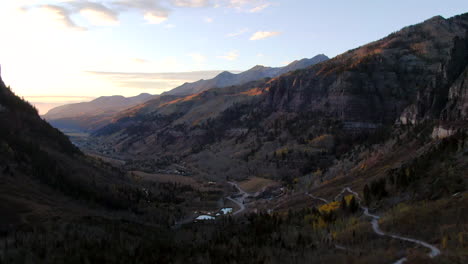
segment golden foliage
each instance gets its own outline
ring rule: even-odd
[[[335,201],[321,206],[319,207],[319,211],[322,213],[329,213],[329,212],[337,210],[339,207],[340,209],[340,203],[339,201]]]
[[[354,196],[355,195],[347,195],[346,197],[345,195],[345,200],[347,205],[351,204],[350,203],[350,202]]]
[[[448,238],[447,236],[444,236],[442,240],[442,248],[445,249],[447,248]]]

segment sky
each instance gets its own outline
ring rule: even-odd
[[[381,38],[408,25],[415,24],[437,15],[447,18],[468,11],[468,1],[464,0],[323,0],[81,0],[1,0],[0,5],[0,61],[3,79],[16,93],[36,105],[42,114],[51,107],[67,103],[90,100],[99,96],[119,95],[134,96],[144,92],[158,94],[176,87],[186,82],[212,78],[223,70],[244,71],[256,65],[283,66],[297,59],[308,58],[321,54],[333,57],[348,50]]]

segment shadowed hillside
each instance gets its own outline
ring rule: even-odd
[[[327,61],[271,79],[257,80],[221,89],[214,88],[187,96],[164,95],[117,113],[112,122],[88,138],[71,143],[64,135],[39,117],[34,107],[19,98],[0,80],[0,252],[0,263],[311,263],[420,263],[429,264],[467,263],[468,213],[468,13],[447,19],[435,17],[417,25],[407,27],[384,38],[345,53]]]
[[[177,162],[187,163],[195,173],[212,177],[236,177],[259,176],[279,179],[292,178],[328,167],[332,161],[350,150],[357,144],[378,142],[386,138],[394,126],[427,122],[444,123],[449,129],[453,121],[466,120],[467,99],[465,85],[468,49],[467,32],[468,23],[466,14],[448,19],[435,17],[417,25],[407,27],[385,38],[347,52],[325,62],[266,81],[262,80],[220,90],[214,89],[164,103],[159,101],[149,102],[121,115],[121,119],[112,124],[97,131],[96,135],[109,154],[123,159],[144,160],[155,156],[161,158],[170,156]]]

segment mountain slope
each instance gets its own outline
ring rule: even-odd
[[[186,83],[170,91],[163,93],[163,95],[173,95],[184,96],[202,92],[214,88],[220,88],[237,85],[241,85],[249,82],[266,78],[272,78],[282,74],[311,66],[329,59],[326,55],[321,54],[309,59],[304,59],[297,61],[295,61],[284,67],[275,68],[258,65],[244,72],[237,74],[233,74],[226,71],[220,74],[214,78],[209,80],[202,80],[192,83]]]
[[[182,204],[185,200],[196,199],[200,200],[200,196],[206,196],[206,191],[195,190],[187,185],[146,181],[135,181],[132,177],[102,161],[85,155],[71,143],[65,135],[40,118],[35,108],[15,95],[10,89],[6,87],[0,76],[0,179],[0,240],[3,246],[0,252],[0,263],[24,263],[25,261],[33,263],[60,263],[69,262],[84,263],[129,263],[133,261],[165,263],[170,256],[165,256],[169,250],[179,250],[177,244],[173,243],[173,230],[167,228],[188,209]],[[97,252],[98,244],[104,247]]]
[[[144,103],[152,99],[158,99],[159,96],[154,96],[147,94],[141,94],[137,96],[126,98],[122,96],[116,96],[100,97],[90,102],[70,104],[54,108],[44,115],[44,118],[54,126],[64,131],[77,131],[92,132],[108,124],[114,119],[123,114],[121,112],[125,110]],[[245,72],[238,74],[233,74],[229,72],[222,72],[216,77],[210,80],[203,80],[193,83],[187,83],[181,86],[163,94],[163,96],[181,96],[193,94],[201,92],[211,88],[220,87],[224,87],[241,84],[260,79],[277,76],[281,74],[310,66],[328,59],[325,55],[319,55],[311,59],[303,59],[292,63],[287,66],[279,68],[275,68],[260,66],[256,66]]]
[[[118,186],[128,185],[130,189],[132,185],[120,171],[116,170],[105,164],[87,157],[69,141],[67,137],[40,118],[33,106],[14,95],[10,89],[6,87],[0,77],[0,122],[2,126],[0,133],[0,211],[9,217],[2,217],[0,221],[0,228],[2,232],[24,224],[39,224],[54,217],[65,218],[86,214],[90,212],[90,208],[83,206],[82,201],[90,202],[111,208],[127,208],[129,204],[116,190]],[[108,186],[115,186],[115,191],[110,190]]]
[[[315,258],[307,254],[297,262],[338,263],[401,263],[406,259],[406,263],[465,263],[467,216],[468,149],[466,142],[468,127],[467,75],[468,65],[468,13],[448,19],[435,17],[417,25],[408,27],[385,38],[348,52],[318,65],[274,78],[221,89],[213,89],[163,103],[150,101],[113,124],[98,131],[95,139],[113,148],[112,155],[128,160],[128,169],[158,170],[170,163],[180,164],[195,177],[203,177],[218,181],[266,178],[282,182],[285,193],[269,201],[254,198],[246,206],[252,212],[269,212],[249,215],[247,225],[225,227],[213,244],[224,243],[216,249],[226,253],[222,248],[243,250],[238,241],[247,241],[254,236],[255,243],[275,244],[279,241],[300,252],[302,244],[306,252],[319,252]],[[404,237],[414,241],[422,241],[442,254],[432,257],[426,248],[395,239]],[[262,256],[263,251],[256,250],[251,258]],[[356,191],[362,201],[358,200],[347,190]],[[265,254],[270,256],[282,249],[274,249]],[[288,263],[279,253],[275,258]],[[267,190],[263,195],[272,198]]]
[[[97,129],[108,123],[114,114],[136,105],[143,103],[155,97],[152,95],[143,93],[135,97],[109,96],[100,97],[89,102],[78,103],[65,105],[54,108],[49,111],[43,117],[50,122],[53,126],[63,130],[74,130],[85,131]]]
[[[122,178],[118,170],[81,154],[61,133],[39,118],[33,107],[17,98],[0,82],[0,216],[1,262],[16,263],[272,263],[403,263],[466,263],[468,156],[467,142],[468,14],[448,19],[434,18],[342,55],[325,63],[267,81],[262,80],[223,89],[212,89],[186,97],[162,96],[123,112],[116,122],[98,131],[95,143],[112,149],[128,162],[123,166],[130,170],[151,170],[174,166],[167,178],[174,179],[184,174],[204,181],[200,188],[144,180],[158,175],[142,174]],[[193,202],[194,207],[185,212],[212,210],[202,202],[215,204],[212,208],[226,207],[238,195],[243,204],[239,208],[249,214],[224,217],[207,223],[190,223],[180,229],[173,221],[185,218],[184,206]],[[225,183],[247,177],[277,179],[279,193],[266,187],[257,194],[235,193]],[[224,184],[224,191],[209,189]],[[124,210],[108,210],[112,207]]]
[[[266,81],[252,82],[244,85],[222,89],[213,89],[163,104],[148,103],[115,123],[98,131],[99,140],[113,147],[112,153],[121,158],[144,159],[151,157],[177,156],[178,161],[193,165],[192,169],[203,175],[267,175],[274,178],[293,177],[325,168],[335,159],[348,151],[355,145],[367,140],[382,140],[395,124],[416,124],[426,122],[466,120],[466,88],[464,71],[467,65],[467,42],[468,14],[447,19],[435,17],[420,24],[408,27],[385,38],[345,53],[325,62]],[[234,169],[230,164],[239,164]],[[284,171],[275,169],[281,167]]]

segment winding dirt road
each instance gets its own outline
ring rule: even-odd
[[[229,200],[233,202],[238,205],[240,209],[234,212],[232,215],[236,215],[242,213],[244,210],[245,212],[245,203],[244,205],[245,200],[249,195],[246,191],[242,190],[242,189],[237,183],[233,182],[227,182],[236,188],[242,196],[241,196],[237,198],[232,198],[231,196],[225,197]]]
[[[239,192],[242,196],[241,196],[237,198],[233,198],[229,196],[225,198],[233,202],[237,205],[238,205],[240,209],[235,212],[232,213],[232,215],[236,215],[242,213],[246,208],[244,203],[245,199],[249,196],[249,194],[240,188],[240,187],[237,183],[231,182],[227,182],[231,185],[237,188]],[[177,229],[181,227],[183,225],[191,223],[195,220],[195,216],[189,216],[175,223],[172,227],[172,228]]]
[[[232,214],[232,215],[236,215],[242,213],[246,208],[244,203],[246,198],[250,195],[249,194],[240,188],[240,187],[237,183],[231,182],[227,182],[231,185],[237,188],[239,192],[242,196],[239,197],[234,199],[231,196],[225,197],[236,204],[241,208]]]
[[[325,203],[329,203],[329,201],[323,198],[314,196],[310,194],[307,192],[306,195],[314,199],[319,200]]]
[[[340,196],[347,192],[348,192],[354,195],[358,201],[360,207],[363,211],[365,215],[371,218],[371,223],[373,230],[377,235],[382,236],[386,236],[397,239],[405,241],[414,243],[430,249],[430,253],[427,255],[432,258],[441,254],[440,250],[434,246],[426,242],[419,240],[386,233],[381,230],[379,225],[379,221],[380,217],[376,215],[369,213],[369,209],[363,206],[361,202],[361,198],[360,198],[358,193],[354,192],[350,187],[345,187],[335,198],[335,200],[338,200]],[[314,196],[308,193],[305,194],[311,197],[311,198],[319,200],[323,202],[328,203],[326,199]],[[405,256],[404,258],[400,259],[392,264],[400,264],[404,263],[407,259]]]

